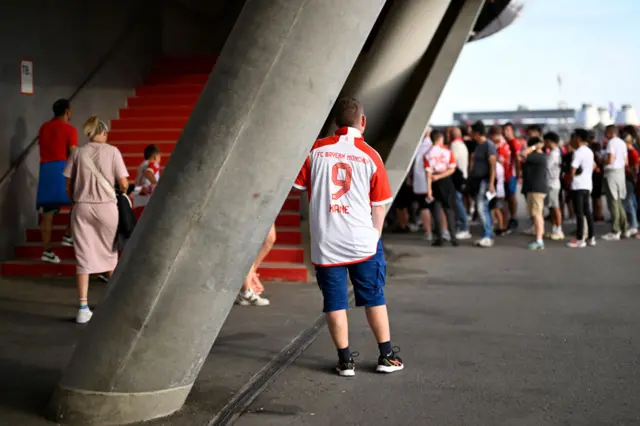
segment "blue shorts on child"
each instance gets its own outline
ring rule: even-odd
[[[386,264],[381,240],[379,240],[376,254],[372,257],[361,262],[345,265],[322,267],[316,267],[316,276],[319,287],[323,294],[324,300],[323,312],[329,312],[348,309],[348,290],[347,273],[353,285],[356,306],[372,307],[386,305],[383,288],[386,280]]]

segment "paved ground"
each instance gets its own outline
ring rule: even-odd
[[[68,279],[26,280],[0,279],[0,426],[30,426],[51,425],[42,417],[46,405],[72,353],[75,343],[85,327],[74,323],[76,298],[73,281]],[[311,325],[317,318],[321,304],[316,297],[317,289],[311,284],[274,283],[267,286],[267,295],[271,297],[273,305],[267,308],[234,308],[229,317],[196,383],[185,407],[181,412],[169,419],[152,422],[151,426],[180,425],[205,425],[233,396],[244,385],[303,330]],[[105,284],[91,283],[90,300],[98,303],[104,291]]]
[[[361,352],[356,379],[341,379],[332,373],[335,354],[326,331],[257,398],[236,424],[240,426],[299,425],[536,425],[640,425],[640,343],[638,339],[640,311],[635,308],[640,297],[639,265],[640,241],[601,244],[593,249],[572,251],[559,244],[549,244],[545,252],[527,252],[525,237],[508,237],[489,250],[464,247],[429,248],[416,236],[386,237],[387,248],[391,250],[388,290],[395,344],[401,346],[408,369],[393,376],[380,376],[372,373],[377,353],[361,310],[351,312],[352,348]],[[72,280],[0,280],[0,425],[48,426],[41,414],[83,329],[72,322],[76,302]],[[275,305],[266,309],[233,309],[183,411],[170,418],[149,423],[153,426],[205,425],[223,405],[299,333],[316,320],[321,297],[312,284],[271,284],[268,289]],[[91,298],[98,302],[104,286],[93,284]]]
[[[639,241],[601,244],[597,248],[573,251],[551,243],[544,252],[527,252],[525,237],[502,238],[494,249],[487,250],[470,247],[431,249],[413,236],[387,238],[387,245],[396,259],[389,268],[388,296],[391,310],[394,344],[401,346],[408,369],[393,376],[380,376],[373,372],[377,351],[362,311],[351,312],[351,348],[361,353],[355,379],[339,378],[332,371],[335,354],[326,331],[261,395],[235,425],[242,426],[297,425],[518,425],[640,425],[640,318]]]

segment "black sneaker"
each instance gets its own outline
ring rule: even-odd
[[[378,364],[376,370],[377,372],[386,373],[391,373],[402,370],[404,366],[402,359],[396,355],[400,352],[400,348],[396,346],[392,348],[392,352],[386,356],[380,356],[378,360]]]
[[[349,361],[339,361],[336,370],[341,377],[355,377],[355,363],[354,358],[358,358],[359,354],[358,352],[351,353]]]
[[[437,239],[431,243],[431,246],[436,247],[442,247],[443,245],[443,240],[441,239]]]

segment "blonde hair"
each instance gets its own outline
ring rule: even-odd
[[[109,130],[108,125],[104,121],[100,120],[98,116],[91,116],[84,124],[83,129],[83,133],[92,141],[96,136],[101,134]]]

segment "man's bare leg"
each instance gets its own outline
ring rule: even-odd
[[[367,319],[371,329],[378,343],[390,342],[390,328],[387,308],[386,304],[381,306],[369,307],[365,308]]]
[[[51,237],[52,233],[53,221],[54,214],[47,213],[45,214],[43,213],[41,217],[41,230],[42,240],[44,248],[44,251],[51,251]]]
[[[253,264],[251,269],[248,275],[251,281],[250,285],[257,294],[261,294],[264,290],[264,286],[259,279],[259,274],[257,273],[257,269],[264,260],[268,254],[272,249],[275,243],[276,239],[276,234],[275,223],[270,229],[268,234],[262,246],[256,259]]]
[[[327,312],[326,315],[329,331],[335,345],[338,350],[348,348],[349,344],[348,327],[348,319],[346,310],[339,310],[337,311]]]
[[[432,218],[431,213],[429,209],[421,209],[420,214],[423,224],[425,232],[425,235],[432,235],[433,230],[432,227]]]

